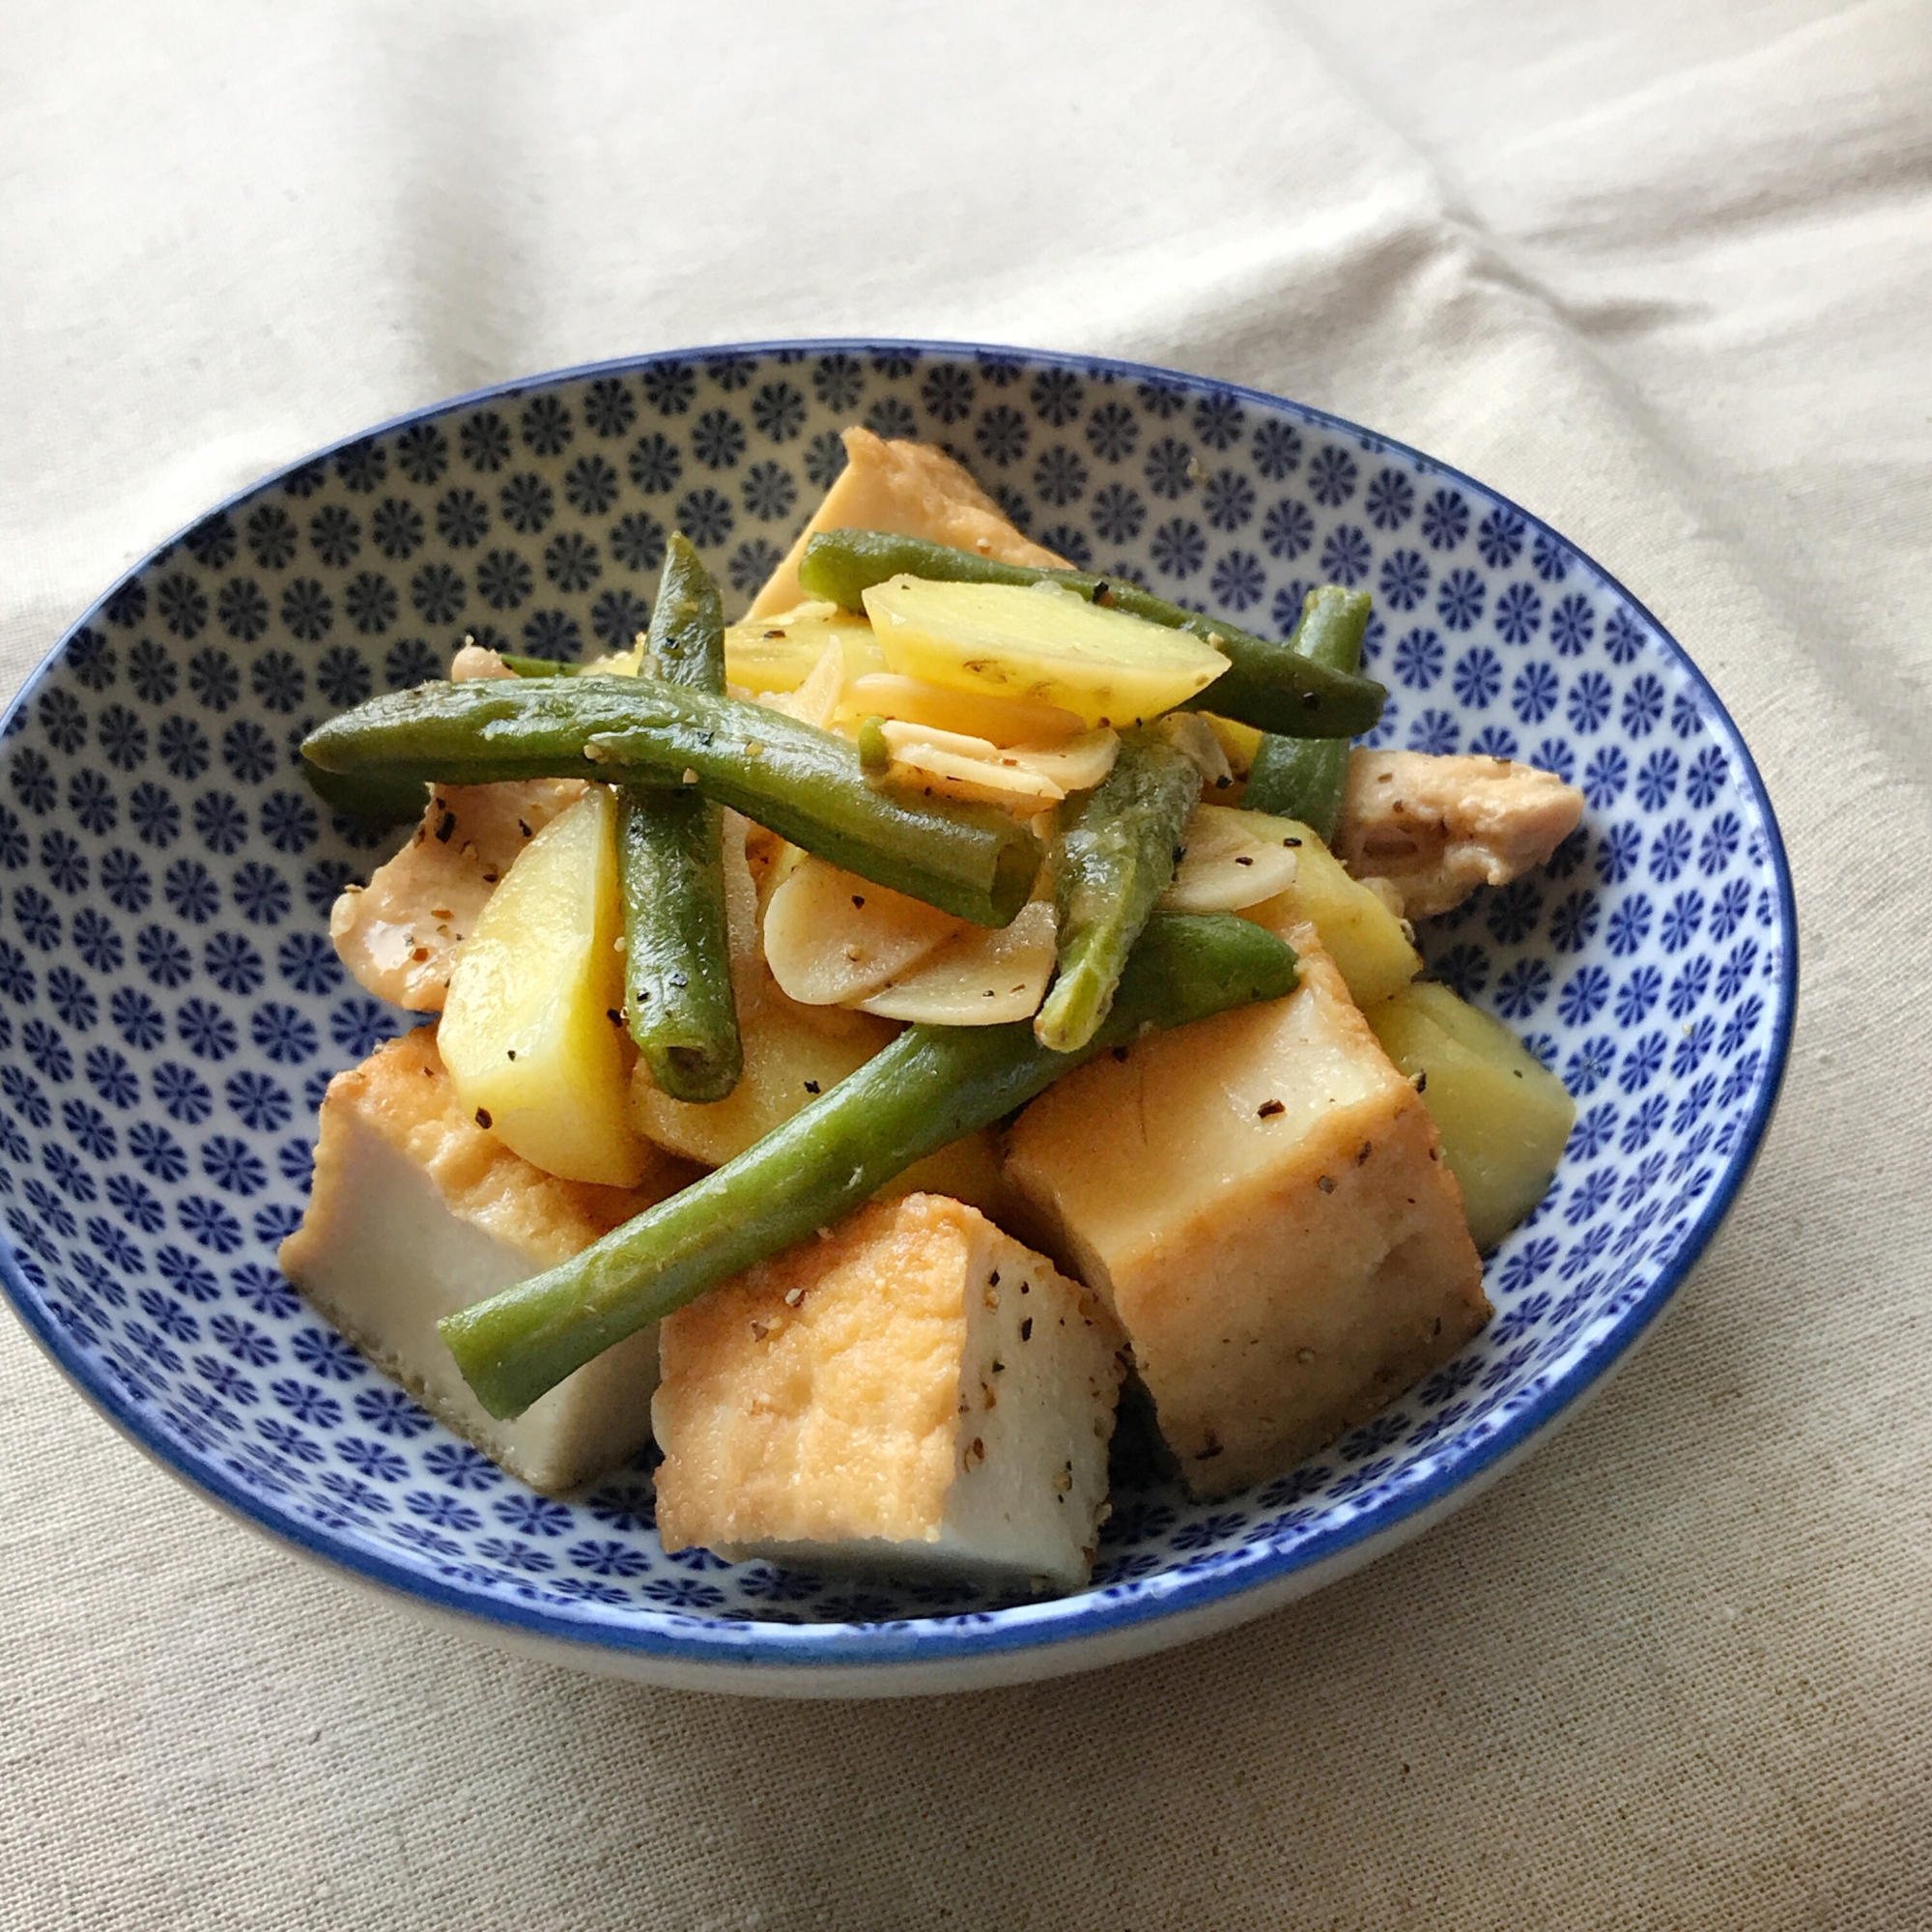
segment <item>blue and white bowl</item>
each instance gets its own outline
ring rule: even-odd
[[[1037,1678],[1151,1651],[1252,1617],[1365,1561],[1444,1514],[1538,1440],[1633,1347],[1699,1254],[1741,1185],[1771,1113],[1785,1060],[1797,980],[1792,890],[1768,798],[1735,727],[1684,652],[1614,581],[1530,514],[1416,452],[1289,401],[1146,367],[960,345],[819,341],[650,356],[517,384],[421,412],[324,452],[218,507],[140,565],[65,637],[7,713],[0,753],[0,1276],[24,1321],[99,1410],[205,1493],[288,1544],[505,1644],[646,1681],[789,1695],[900,1693]],[[1524,757],[1582,785],[1589,810],[1551,866],[1423,928],[1431,971],[1521,1033],[1577,1095],[1579,1120],[1548,1198],[1489,1264],[1496,1319],[1460,1355],[1303,1467],[1207,1506],[1163,1484],[1119,1492],[1091,1590],[1041,1604],[989,1601],[970,1587],[882,1588],[660,1548],[642,1466],[566,1505],[533,1494],[444,1430],[314,1316],[275,1270],[276,1245],[302,1216],[314,1114],[327,1077],[412,1021],[348,982],[326,932],[331,899],[382,855],[312,798],[296,768],[300,737],[327,713],[441,673],[462,638],[566,659],[627,642],[646,619],[668,527],[688,532],[741,608],[843,463],[838,431],[852,421],[953,448],[1028,531],[1062,554],[1280,635],[1317,580],[1375,592],[1369,662],[1393,694],[1374,743]]]

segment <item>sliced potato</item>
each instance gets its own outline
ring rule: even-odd
[[[1296,877],[1299,844],[1288,842],[1297,835],[1282,830],[1285,822],[1260,813],[1202,804],[1194,808],[1185,830],[1183,856],[1159,904],[1166,910],[1194,913],[1237,911],[1271,898],[1290,888]]]
[[[881,671],[856,676],[847,688],[841,706],[841,717],[855,721],[871,715],[981,738],[996,746],[1052,744],[1083,732],[1086,724],[1077,714],[1049,704],[1039,704],[966,691],[894,672]]]
[[[738,1012],[744,1063],[739,1083],[725,1099],[711,1103],[689,1103],[667,1096],[650,1079],[646,1062],[639,1060],[632,1078],[629,1111],[636,1129],[668,1151],[709,1166],[721,1165],[753,1146],[875,1055],[899,1030],[891,1023],[868,1014],[837,1008],[808,1008],[787,1000],[766,977],[761,990],[750,1000],[740,991]]]
[[[1227,668],[1227,660],[1198,638],[1087,602],[1075,593],[1049,583],[1027,586],[925,582],[902,575],[863,593],[877,643],[892,670],[960,690],[1072,710],[1089,725],[1124,725],[1157,715],[1205,689]]]
[[[843,646],[836,641],[828,644],[807,678],[792,693],[762,693],[760,701],[796,719],[821,729],[831,729],[838,713],[849,670]]]
[[[1264,734],[1256,727],[1208,712],[1198,714],[1204,717],[1213,730],[1236,777],[1244,780],[1251,769]]]
[[[733,1158],[873,1056],[898,1031],[892,1023],[853,1010],[797,1005],[780,990],[760,952],[760,884],[751,861],[753,845],[769,842],[737,812],[724,813],[724,863],[733,985],[744,1056],[744,1071],[732,1094],[718,1103],[689,1103],[670,1098],[654,1085],[641,1060],[634,1071],[630,1094],[630,1118],[639,1133],[672,1152],[713,1166]],[[755,870],[781,881],[800,866],[821,864],[781,840],[776,850],[761,858]]]
[[[813,672],[829,644],[838,643],[845,652],[851,676],[887,668],[866,618],[826,602],[812,602],[766,618],[747,619],[726,628],[724,640],[727,680],[755,694],[794,692]]]
[[[1417,1084],[1440,1135],[1444,1158],[1461,1186],[1470,1234],[1480,1251],[1492,1248],[1529,1212],[1548,1190],[1575,1122],[1576,1105],[1560,1082],[1501,1024],[1437,984],[1417,981],[1366,1011],[1388,1058]]]
[[[1036,900],[1027,904],[1006,928],[993,930],[970,926],[905,975],[856,1004],[867,1012],[905,1022],[956,1026],[992,1025],[1030,1018],[1038,1008],[1055,963],[1056,919],[1051,901]]]
[[[1277,896],[1242,909],[1244,916],[1288,938],[1296,924],[1314,923],[1356,1004],[1365,1009],[1386,998],[1413,980],[1422,964],[1402,920],[1371,887],[1353,879],[1312,829],[1297,821],[1252,813],[1283,836],[1300,839],[1294,882]]]
[[[594,785],[530,839],[488,900],[455,966],[438,1040],[457,1095],[482,1125],[530,1163],[563,1179],[626,1187],[635,1185],[651,1162],[649,1152],[628,1124],[625,1102],[622,959],[615,948],[621,929],[616,863],[614,796],[607,786]]]
[[[875,1198],[892,1199],[914,1193],[935,1194],[968,1204],[1003,1227],[1011,1217],[1013,1195],[1004,1176],[999,1133],[992,1127],[967,1136],[914,1164],[886,1184]]]
[[[768,899],[764,914],[764,957],[780,989],[790,999],[813,1008],[855,1004],[905,975],[972,926],[966,922],[810,856],[792,867]]]

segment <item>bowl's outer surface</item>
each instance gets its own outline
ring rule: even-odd
[[[1771,805],[1735,727],[1685,654],[1619,585],[1540,522],[1451,469],[1318,412],[1225,384],[1121,364],[962,346],[839,342],[668,355],[529,382],[430,410],[346,443],[243,493],[141,564],[65,638],[8,712],[0,753],[0,1274],[21,1317],[95,1404],[163,1463],[240,1515],[353,1574],[512,1644],[656,1681],[805,1694],[961,1688],[1078,1668],[1226,1626],[1342,1572],[1436,1518],[1542,1434],[1625,1353],[1685,1276],[1742,1182],[1776,1097],[1796,998],[1795,913]],[[314,1113],[327,1078],[411,1021],[346,981],[326,934],[332,896],[380,857],[308,795],[295,749],[314,721],[375,692],[440,675],[463,638],[572,659],[628,641],[645,621],[668,528],[686,530],[742,609],[843,461],[837,432],[851,421],[952,446],[1040,542],[1255,627],[1285,634],[1308,583],[1340,580],[1376,593],[1369,664],[1392,691],[1375,744],[1526,757],[1582,785],[1587,818],[1549,867],[1422,929],[1432,971],[1522,1033],[1577,1094],[1580,1119],[1548,1198],[1489,1264],[1497,1319],[1451,1363],[1303,1467],[1211,1506],[1158,1486],[1119,1492],[1089,1593],[1004,1605],[966,1587],[895,1588],[661,1551],[641,1468],[569,1505],[536,1497],[445,1431],[310,1314],[275,1269],[275,1244],[301,1217]]]

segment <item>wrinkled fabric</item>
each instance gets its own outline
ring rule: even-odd
[[[65,1927],[1228,1927],[1913,1928],[1932,1923],[1929,1223],[1919,1121],[1932,1053],[1918,1014],[1932,665],[1932,12],[1913,0],[1447,4],[707,7],[474,4],[138,7],[15,0],[0,55],[0,689],[7,691],[122,568],[228,492],[352,430],[482,383],[655,347],[865,330],[1139,356],[1290,393],[1417,445],[1516,497],[1602,560],[1686,642],[1742,725],[1778,809],[1797,881],[1805,984],[1783,1107],[1737,1210],[1640,1355],[1553,1443],[1445,1525],[1320,1596],[1230,1635],[1095,1676],[935,1702],[792,1707],[639,1690],[492,1655],[262,1541],[163,1477],[88,1410],[13,1322],[0,1323],[1,1932]]]

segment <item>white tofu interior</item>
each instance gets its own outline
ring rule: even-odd
[[[649,1435],[649,1399],[656,1380],[656,1331],[641,1331],[578,1371],[512,1422],[492,1418],[472,1395],[437,1331],[438,1320],[573,1255],[677,1185],[684,1170],[668,1160],[643,1189],[620,1190],[557,1179],[518,1157],[462,1109],[440,1059],[433,1030],[423,1029],[387,1042],[364,1064],[333,1079],[324,1101],[311,1204],[302,1225],[281,1247],[281,1267],[321,1312],[441,1419],[535,1489],[557,1493],[592,1479],[633,1456]]]
[[[313,1303],[383,1368],[402,1381],[437,1415],[535,1489],[554,1492],[569,1489],[628,1460],[649,1435],[649,1398],[657,1380],[655,1326],[639,1333],[578,1371],[512,1421],[492,1418],[469,1390],[436,1329],[439,1320],[547,1266],[451,1209],[429,1174],[361,1121],[351,1121],[344,1145],[343,1208],[327,1219],[326,1235],[302,1268],[300,1285]]]

